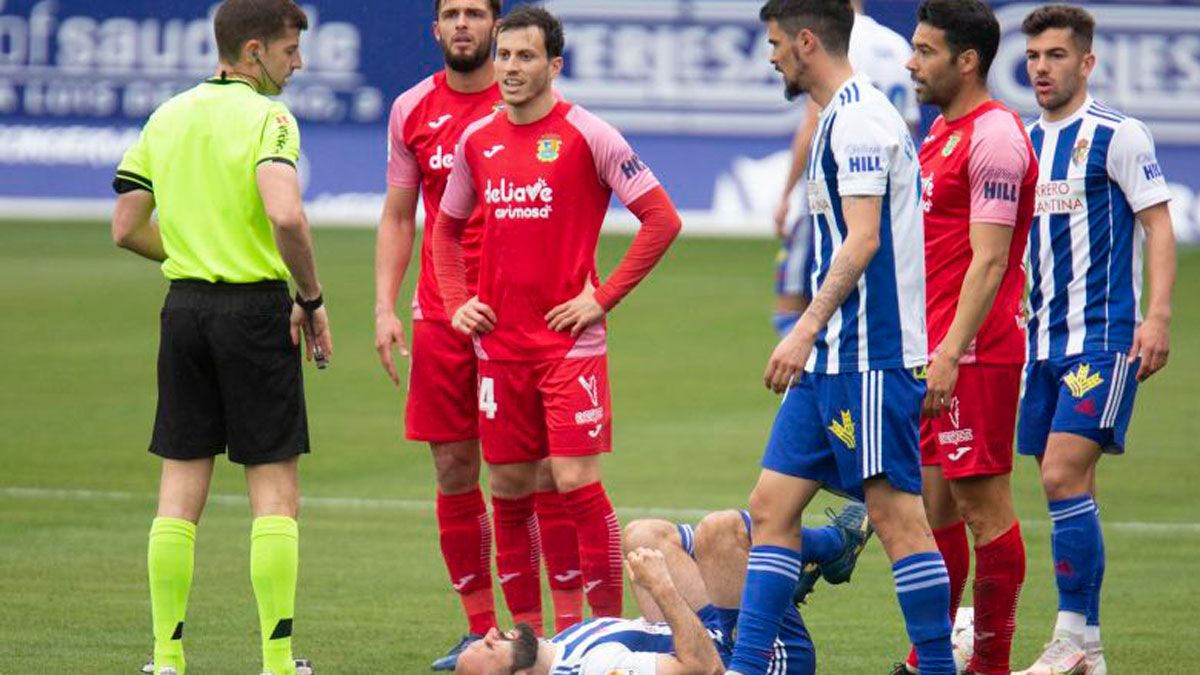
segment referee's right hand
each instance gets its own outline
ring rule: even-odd
[[[293,303],[290,322],[291,326],[291,337],[294,345],[299,346],[301,333],[305,336],[305,350],[306,360],[312,361],[314,352],[314,345],[320,345],[326,359],[331,360],[333,353],[332,341],[327,312],[324,306],[320,307],[312,313],[310,325],[308,313],[298,304]]]

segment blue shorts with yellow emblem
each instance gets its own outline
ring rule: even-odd
[[[1048,437],[1051,432],[1071,433],[1094,441],[1108,454],[1124,453],[1125,437],[1131,418],[1137,387],[1136,374],[1140,365],[1140,360],[1129,363],[1127,354],[1119,352],[1088,352],[1083,354],[1030,362],[1026,365],[1024,391],[1020,406],[1018,429],[1018,451],[1024,455],[1038,456],[1045,452]]]
[[[912,369],[892,369],[831,375],[807,373],[786,393],[775,421],[762,463],[763,468],[792,476],[820,482],[829,490],[860,501],[864,500],[863,481],[873,478],[886,478],[895,489],[915,494],[921,494],[919,420],[926,384]]]

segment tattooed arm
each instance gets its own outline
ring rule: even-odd
[[[772,355],[764,375],[765,386],[781,394],[805,367],[817,336],[855,288],[880,246],[880,227],[882,198],[874,196],[844,196],[842,203],[848,234],[842,246],[834,258],[824,281],[804,314],[793,329],[779,344]]]

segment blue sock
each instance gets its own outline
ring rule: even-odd
[[[795,312],[776,312],[773,316],[773,325],[778,335],[783,336],[787,335],[793,328],[800,318],[800,314]]]
[[[762,545],[752,547],[749,556],[748,568],[737,626],[737,638],[732,661],[728,669],[744,675],[765,675],[773,652],[774,643],[778,635],[784,611],[790,604],[802,566],[799,552],[783,547]]]
[[[931,552],[911,555],[893,564],[893,574],[899,604],[905,619],[908,635],[917,652],[921,675],[952,675],[956,673],[950,639],[952,626],[949,617],[950,594],[949,579],[943,559],[939,553]]]
[[[1094,579],[1090,587],[1089,604],[1086,619],[1086,626],[1098,627],[1100,623],[1100,599],[1105,570],[1106,552],[1102,528],[1098,522],[1099,546],[1099,552]],[[1099,521],[1099,511],[1097,507],[1097,521]]]
[[[802,562],[806,565],[810,563],[824,563],[831,560],[840,553],[844,545],[844,536],[838,528],[831,526],[817,528],[801,527],[801,554]]]
[[[1094,501],[1090,495],[1086,494],[1078,497],[1049,502],[1049,510],[1052,521],[1052,550],[1059,597],[1059,611],[1088,615],[1102,549],[1102,541],[1099,522]]]

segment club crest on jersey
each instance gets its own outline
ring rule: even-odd
[[[1074,146],[1072,153],[1072,162],[1075,166],[1079,166],[1086,161],[1090,147],[1090,142],[1086,139],[1079,139]]]
[[[498,112],[506,108],[505,103],[501,100],[494,103],[492,107],[492,113]]]
[[[562,145],[562,141],[561,137],[555,134],[551,134],[540,137],[537,143],[536,152],[536,156],[539,161],[545,163],[555,162],[559,158]]]
[[[850,450],[856,449],[855,430],[855,425],[850,412],[846,410],[842,410],[840,420],[834,419],[828,427],[828,430]]]
[[[1073,397],[1077,399],[1081,398],[1104,382],[1103,377],[1097,372],[1092,372],[1090,364],[1082,363],[1075,371],[1068,374],[1063,379]]]
[[[960,132],[955,132],[951,134],[943,148],[941,153],[943,157],[948,157],[952,154],[962,138]]]

